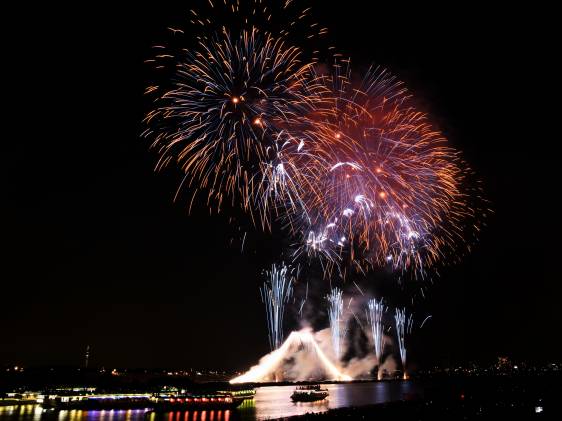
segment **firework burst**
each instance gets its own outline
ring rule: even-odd
[[[273,350],[277,349],[283,342],[284,335],[283,332],[283,321],[285,306],[292,294],[294,279],[291,268],[283,264],[279,267],[273,264],[271,270],[266,272],[268,278],[264,283],[263,287],[260,289],[262,298],[266,308],[270,347]]]
[[[306,252],[318,255],[333,265],[350,264],[363,272],[371,267],[390,266],[395,269],[412,271],[423,276],[426,270],[447,255],[453,254],[459,244],[464,242],[464,220],[474,220],[476,212],[468,203],[468,195],[463,189],[466,169],[457,152],[448,146],[445,138],[429,122],[427,116],[414,108],[410,97],[400,82],[383,69],[371,68],[359,83],[352,80],[349,62],[337,62],[332,74],[317,76],[316,81],[325,85],[324,97],[315,113],[304,118],[302,151],[291,155],[291,168],[298,168],[302,190],[300,196],[306,206],[301,215],[296,215],[291,225],[297,226],[303,239],[296,256]],[[300,217],[300,225],[294,222]]]
[[[257,30],[244,31],[237,36],[225,31],[200,41],[197,49],[185,52],[183,60],[178,63],[172,88],[162,93],[157,102],[159,106],[147,115],[146,122],[157,129],[147,132],[154,135],[153,147],[159,152],[158,170],[172,163],[181,168],[185,176],[183,184],[194,192],[202,190],[206,192],[208,203],[214,203],[219,208],[226,198],[235,203],[240,202],[243,208],[250,212],[260,211],[263,223],[268,225],[267,203],[272,187],[264,184],[263,167],[272,166],[275,160],[274,139],[291,120],[311,107],[311,96],[307,83],[311,63],[301,63],[299,50],[268,34],[261,35]],[[286,185],[279,169],[274,177],[278,182],[274,186]]]
[[[284,169],[280,148],[285,148],[297,138],[291,134],[294,118],[311,112],[319,98],[311,71],[320,50],[311,48],[328,30],[313,20],[308,2],[288,0],[271,2],[259,0],[208,0],[197,2],[196,7],[190,10],[185,29],[169,27],[170,35],[167,44],[154,46],[154,56],[146,60],[155,73],[155,83],[145,90],[154,100],[154,107],[145,118],[147,126],[144,135],[152,140],[152,146],[160,156],[155,169],[178,166],[184,175],[175,197],[186,190],[191,196],[190,209],[196,196],[201,196],[210,208],[219,210],[226,201],[241,207],[250,214],[255,224],[270,228],[272,216],[289,204],[301,206],[299,188]],[[306,46],[304,54],[296,45]]]
[[[337,362],[340,360],[342,352],[342,343],[345,337],[345,329],[343,317],[343,300],[342,296],[343,292],[340,288],[334,288],[327,297],[328,303],[328,310],[332,342],[334,353]]]
[[[395,324],[401,360],[404,374],[403,375],[404,379],[408,378],[407,377],[406,370],[406,346],[405,342],[406,334],[410,334],[412,330],[413,324],[413,318],[411,314],[407,315],[405,308],[401,309],[397,308],[395,311]]]
[[[368,301],[368,308],[366,312],[367,320],[372,333],[375,351],[379,367],[382,363],[381,359],[385,343],[384,338],[384,334],[383,315],[385,311],[385,307],[382,299],[378,300],[373,298]]]

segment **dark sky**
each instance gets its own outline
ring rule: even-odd
[[[180,176],[176,173],[154,174],[155,156],[141,137],[143,113],[148,110],[143,91],[148,82],[144,62],[152,45],[166,39],[165,27],[180,24],[192,3],[151,2],[150,6],[119,6],[94,2],[89,5],[23,7],[5,16],[9,21],[3,67],[7,70],[3,143],[16,148],[3,156],[8,168],[8,187],[5,191],[0,300],[0,364],[80,364],[86,344],[93,346],[92,363],[109,367],[204,367],[236,369],[247,367],[268,350],[264,313],[258,290],[263,271],[275,260],[279,246],[272,236],[250,233],[244,254],[229,242],[234,229],[223,216],[210,216],[202,206],[188,217],[185,200],[173,203],[172,198]],[[315,2],[318,20],[330,28],[331,43],[356,62],[383,64],[404,81],[457,149],[461,149],[482,180],[495,214],[489,218],[474,252],[459,265],[446,269],[429,289],[428,299],[418,305],[418,315],[433,314],[432,320],[412,338],[411,360],[422,366],[435,362],[496,358],[497,354],[542,361],[562,356],[562,347],[556,338],[562,324],[560,305],[562,294],[558,246],[561,232],[555,145],[560,130],[548,131],[555,123],[547,119],[549,89],[556,84],[546,58],[551,54],[552,34],[542,12],[472,6],[461,9],[409,9],[403,4],[380,7],[361,1]]]

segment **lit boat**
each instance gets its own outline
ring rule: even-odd
[[[239,397],[223,392],[224,393],[200,394],[183,393],[149,394],[69,394],[47,395],[42,398],[41,405],[46,409],[64,410],[79,409],[85,410],[136,409],[151,409],[157,411],[182,410],[206,410],[234,409],[243,402],[244,397]]]
[[[300,386],[296,388],[291,396],[291,400],[294,402],[313,402],[322,400],[326,398],[329,394],[328,389],[321,389],[319,385],[309,385],[307,386]]]
[[[233,397],[234,398],[241,398],[245,400],[249,400],[254,399],[256,393],[255,389],[237,389],[235,390],[217,391],[217,394],[222,395],[229,395]]]
[[[160,395],[153,397],[152,407],[156,411],[189,410],[220,410],[233,409],[237,407],[243,402],[244,398],[234,396],[225,394],[217,394],[195,395],[187,394],[185,395]]]
[[[63,410],[80,409],[86,410],[119,409],[133,409],[150,408],[152,405],[150,394],[76,394],[69,393],[63,394],[43,395],[39,401],[44,409],[49,409]]]

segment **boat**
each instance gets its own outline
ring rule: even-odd
[[[233,397],[234,398],[241,398],[244,400],[249,400],[254,399],[256,393],[255,389],[235,389],[233,390],[220,390],[216,392],[219,395],[229,395]]]
[[[323,389],[318,385],[308,385],[306,386],[299,386],[296,388],[291,396],[291,400],[294,402],[313,402],[322,400],[326,398],[329,394],[328,389]]]
[[[154,411],[192,410],[222,410],[233,409],[239,406],[245,399],[241,397],[235,397],[231,395],[221,394],[205,394],[201,395],[185,394],[171,396],[161,395],[153,397],[152,407]]]
[[[97,394],[93,393],[45,395],[41,401],[42,407],[46,409],[63,410],[81,409],[79,410],[144,409],[156,411],[189,410],[224,410],[237,408],[244,400],[244,396],[234,396],[226,392],[197,394],[181,392],[174,393],[140,394]]]
[[[86,410],[136,409],[149,408],[152,406],[151,394],[93,394],[60,393],[56,394],[47,394],[41,397],[40,402],[43,409],[68,410],[77,409]]]

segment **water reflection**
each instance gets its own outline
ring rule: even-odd
[[[420,386],[410,381],[394,381],[390,382],[378,382],[322,385],[329,390],[329,397],[325,400],[319,402],[305,403],[293,403],[289,398],[295,386],[274,386],[257,388],[255,399],[246,401],[234,411],[226,410],[200,411],[180,411],[165,413],[155,413],[147,409],[123,410],[105,410],[89,411],[75,410],[61,411],[43,410],[40,406],[31,405],[0,407],[0,421],[141,421],[250,421],[284,417],[303,414],[324,412],[331,408],[337,408],[351,406],[358,406],[395,401],[412,397],[422,392]]]
[[[330,392],[328,399],[319,402],[305,403],[292,403],[290,399],[294,386],[277,386],[257,388],[254,401],[255,408],[239,408],[237,414],[243,421],[260,420],[312,413],[326,412],[328,409],[352,406],[358,406],[389,402],[404,399],[422,391],[418,385],[409,381],[401,382],[378,382],[322,385]]]

